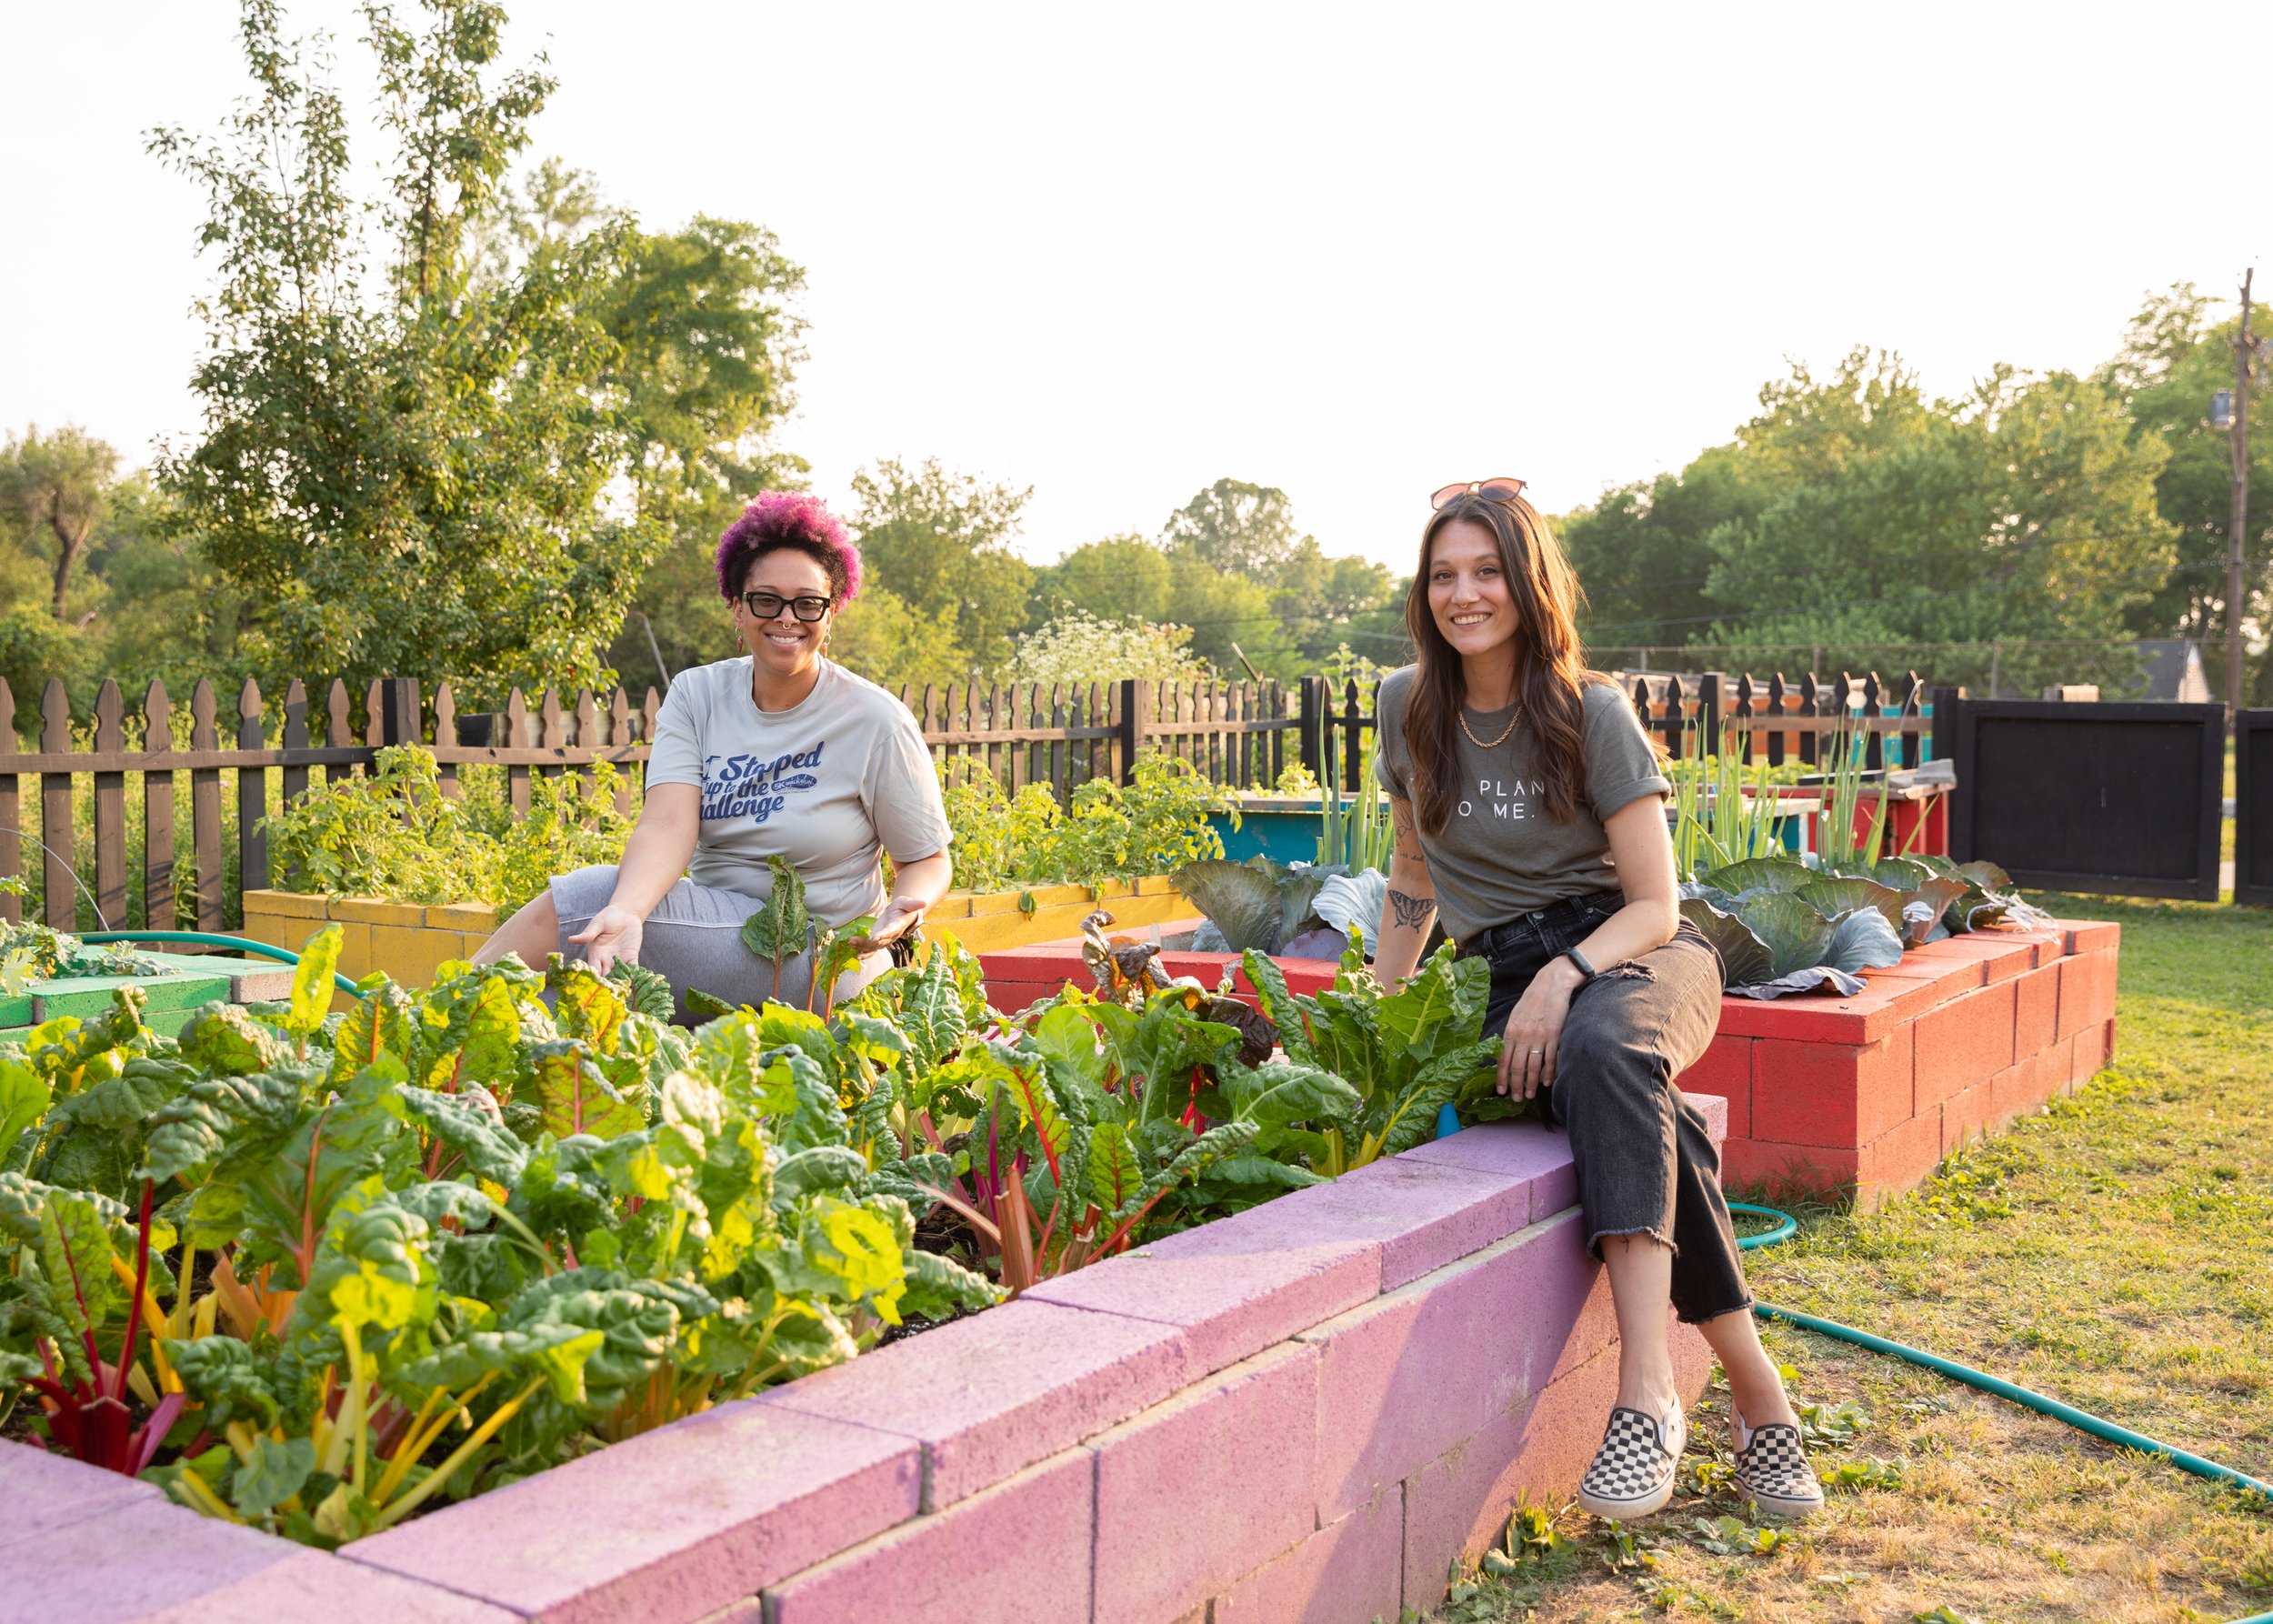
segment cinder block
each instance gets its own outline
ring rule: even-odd
[[[330,1553],[303,1549],[244,1578],[153,1613],[138,1615],[138,1624],[204,1624],[216,1619],[295,1620],[321,1619],[324,1624],[394,1624],[411,1619],[436,1624],[513,1624],[518,1615],[434,1585],[376,1570]]]
[[[84,1503],[85,1518],[59,1520],[6,1544],[0,1566],[7,1579],[0,1593],[0,1617],[29,1623],[49,1620],[100,1621],[137,1619],[163,1608],[214,1593],[293,1557],[304,1549],[282,1539],[175,1506],[159,1495]]]
[[[416,927],[424,924],[425,905],[411,903],[400,903],[365,897],[337,897],[330,899],[329,917],[335,921]]]
[[[1383,1489],[1483,1429],[1494,1415],[1517,1413],[1561,1371],[1585,1362],[1615,1337],[1615,1321],[1603,1273],[1586,1253],[1581,1216],[1573,1210],[1302,1335],[1320,1349],[1317,1506],[1320,1524],[1330,1523],[1369,1502]]]
[[[1381,1289],[1390,1290],[1518,1231],[1530,1220],[1531,1181],[1397,1156],[1366,1165],[1333,1182],[1292,1192],[1269,1204],[1275,1218],[1318,1239],[1370,1242],[1381,1247]]]
[[[1867,1047],[1762,1039],[1754,1046],[1751,1137],[1785,1144],[1853,1147],[1867,1143],[1912,1114],[1913,1023]]]
[[[1427,1141],[1403,1154],[1406,1160],[1457,1167],[1530,1183],[1533,1192],[1527,1222],[1537,1222],[1569,1206],[1577,1198],[1567,1135],[1539,1121],[1527,1119],[1477,1125],[1441,1138]]]
[[[1752,1039],[1723,1034],[1716,1036],[1703,1057],[1677,1078],[1677,1086],[1685,1095],[1715,1095],[1727,1101],[1729,1135],[1741,1138],[1751,1136]]]
[[[936,1515],[918,1516],[767,1589],[766,1624],[866,1624],[877,1619],[923,1619],[927,1624],[995,1624],[1006,1616],[1006,1583],[1015,1584],[1016,1617],[1039,1624],[1086,1624],[1090,1618],[1095,1456],[1084,1448],[1059,1454]]]
[[[1948,978],[1948,996],[1986,984],[1988,977],[1981,956],[1953,948],[1952,942],[1963,939],[1955,937],[1907,948],[1900,965],[1893,968],[1889,974],[1928,975]]]
[[[382,971],[405,987],[417,988],[429,986],[439,965],[461,957],[465,949],[463,933],[412,927],[375,924],[369,926],[371,968]]]
[[[1241,1576],[1296,1546],[1315,1529],[1308,1488],[1313,1471],[1318,1349],[1294,1343],[1221,1371],[1096,1439],[1096,1528],[1094,1607],[1095,1624],[1152,1624],[1201,1604]]]
[[[2068,955],[2074,955],[2102,950],[2113,950],[2119,947],[2121,926],[2114,923],[2085,921],[2062,921],[2059,927],[2065,932]]]
[[[242,892],[243,910],[248,921],[255,916],[282,917],[322,920],[328,917],[325,897],[284,890],[255,888]]]
[[[1937,1108],[1898,1125],[1861,1148],[1857,1159],[1857,1206],[1862,1210],[1872,1210],[1889,1196],[1915,1188],[1934,1169],[1941,1156],[1940,1110]]]
[[[2051,966],[2067,954],[2067,932],[2062,927],[2052,926],[2008,930],[2002,933],[2009,939],[2025,940],[2033,945],[2034,954],[2031,963],[2033,967],[2039,968]]]
[[[919,1495],[921,1454],[908,1439],[745,1399],[673,1424],[353,1543],[342,1550],[349,1561],[431,1582],[526,1615],[565,1619],[698,1619],[915,1516]]]
[[[1974,959],[1981,963],[1985,983],[1991,984],[2020,975],[2036,964],[2036,942],[2028,937],[1993,929],[1972,932],[1908,950],[1912,953],[1949,961]]]
[[[152,1484],[82,1463],[75,1459],[14,1442],[0,1442],[0,1504],[9,1508],[5,1519],[0,1519],[0,1550],[65,1525],[85,1521],[120,1503],[130,1501],[160,1501],[165,1495]]]
[[[1477,1435],[1417,1469],[1407,1479],[1403,1605],[1424,1613],[1444,1600],[1449,1566],[1456,1559],[1475,1559],[1498,1538],[1518,1500],[1558,1501],[1574,1490],[1603,1437],[1617,1385],[1617,1353],[1607,1349],[1546,1388],[1521,1414],[1498,1416]]]
[[[2087,1027],[2074,1036],[2074,1048],[2068,1075],[2072,1085],[2079,1086],[2092,1079],[2106,1065],[2111,1055],[2113,1021],[2109,1020]]]
[[[1369,1624],[1399,1617],[1402,1593],[1403,1486],[1395,1484],[1366,1507],[1308,1537],[1295,1548],[1240,1579],[1212,1600],[1212,1624]]]
[[[1177,1234],[1025,1291],[1020,1300],[1106,1312],[1180,1328],[1185,1333],[1187,1375],[1194,1378],[1234,1364],[1377,1296],[1380,1288],[1381,1248],[1377,1241],[1317,1235],[1299,1219],[1290,1220],[1277,1201]]]
[[[1722,1175],[1724,1185],[1773,1195],[1803,1191],[1818,1195],[1835,1195],[1856,1185],[1860,1156],[1859,1148],[1804,1145],[1754,1138],[1730,1138],[1722,1148]]]
[[[2050,1047],[2058,1035],[2058,1010],[2060,973],[2058,958],[2055,957],[2015,981],[2016,1014],[2014,1045],[2016,1058],[2038,1053]]]
[[[1991,1078],[1989,1086],[1994,1105],[1994,1123],[1999,1128],[2018,1117],[2040,1109],[2055,1091],[2068,1082],[2065,1074],[2055,1076],[2047,1071],[2041,1052],[2019,1058],[2015,1064]]]
[[[470,903],[429,905],[423,911],[423,923],[430,928],[463,933],[475,932],[485,937],[495,932],[500,922],[497,910],[486,904]]]
[[[1939,1154],[1944,1159],[1997,1128],[1995,1079],[1986,1079],[1962,1090],[1941,1102],[1939,1108]]]
[[[869,1352],[856,1360],[801,1378],[762,1397],[757,1403],[878,1430],[923,1446],[925,1511],[937,1511],[1137,1414],[1185,1387],[1189,1379],[1183,1330],[1167,1325],[1046,1303],[1019,1300]]]
[[[1978,1082],[1986,1080],[2014,1063],[2018,979],[2007,978],[1966,994],[1928,1012],[1916,1022],[1915,1108],[1921,1111]]]
[[[2065,1038],[2082,1032],[2086,1028],[2110,1018],[2115,1011],[2118,955],[2113,950],[2093,950],[2074,954],[2061,960],[2057,1035]]]

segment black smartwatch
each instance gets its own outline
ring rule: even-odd
[[[1596,978],[1597,972],[1589,961],[1578,948],[1574,947],[1566,951],[1562,957],[1568,960],[1580,971],[1582,977],[1581,987]]]

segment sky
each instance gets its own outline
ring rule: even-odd
[[[2273,7],[2235,7],[2208,31],[2137,5],[1705,6],[1475,5],[776,5],[750,0],[511,0],[510,62],[545,52],[560,83],[530,150],[594,172],[606,196],[660,229],[701,213],[760,222],[807,272],[808,356],[780,445],[810,459],[814,488],[839,499],[866,462],[920,457],[1034,491],[1020,546],[1038,561],[1111,533],[1156,533],[1169,511],[1222,476],[1282,487],[1321,546],[1408,568],[1430,489],[1456,479],[1518,475],[1544,511],[1565,511],[1727,440],[1790,363],[1825,368],[1857,344],[1898,350],[1937,392],[1958,393],[2000,359],[2028,369],[2089,368],[2114,349],[2146,293],[2185,279],[2225,296],[2273,245],[2266,206],[2239,184],[2267,92],[2219,65],[2273,60]],[[0,23],[15,68],[0,98],[0,148],[11,174],[8,247],[0,263],[0,428],[81,424],[139,463],[195,432],[201,198],[143,149],[153,125],[209,128],[246,85],[226,0],[19,0]],[[355,8],[337,0],[282,0],[293,28],[333,31],[343,87],[368,84]],[[2221,146],[2214,98],[2230,89],[2238,111]]]

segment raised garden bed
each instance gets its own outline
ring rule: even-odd
[[[1706,1056],[1677,1079],[1686,1094],[1723,1098],[1729,1115],[1723,1175],[1729,1184],[1852,1197],[1866,1208],[1919,1183],[1948,1153],[2088,1081],[2113,1056],[2119,926],[2061,921],[2040,930],[1988,929],[1908,949],[1898,967],[1864,971],[1867,990],[1851,999],[1803,995],[1770,1001],[1725,996],[1718,1032]],[[983,954],[990,1002],[1009,1010],[1055,994],[1066,980],[1090,984],[1077,940]],[[1176,951],[1177,934],[1166,933],[1160,963],[1167,976],[1191,976],[1211,988],[1237,956]],[[1293,989],[1311,992],[1332,983],[1334,960],[1279,959]],[[1253,1003],[1254,990],[1239,971],[1232,993]]]
[[[155,1487],[14,1444],[0,1445],[10,1610],[18,1616],[86,1620],[232,1616],[459,1620],[760,1619],[777,1624],[893,1619],[1165,1624],[1196,1615],[1361,1624],[1440,1601],[1449,1563],[1491,1544],[1518,1498],[1567,1494],[1588,1460],[1616,1386],[1615,1324],[1605,1278],[1583,1252],[1567,1140],[1531,1123],[1473,1128],[1038,1287],[1018,1301],[635,1439],[326,1554],[170,1505]],[[1674,1345],[1685,1398],[1701,1391],[1708,1364],[1700,1338],[1677,1326]]]
[[[2045,929],[1982,931],[1909,949],[1897,967],[1865,972],[1867,990],[1853,998],[1724,999],[1719,1030],[1707,1056],[1677,1080],[1686,1093],[1725,1098],[1730,1117],[1723,1175],[1733,1184],[1844,1192],[1867,1208],[1918,1184],[1949,1152],[2088,1080],[2114,1052],[2119,926],[2058,921]]]
[[[353,980],[378,969],[406,986],[426,985],[442,963],[468,957],[498,926],[496,911],[481,904],[417,905],[268,889],[244,892],[245,935],[251,939],[295,949],[325,923],[339,923],[345,935],[339,969]],[[926,917],[926,934],[950,934],[975,953],[1073,936],[1086,915],[1101,905],[1114,914],[1116,930],[1196,920],[1199,913],[1163,876],[1147,876],[1132,881],[1105,879],[1096,886],[1056,885],[987,893],[952,891]]]
[[[171,1036],[201,1006],[216,1001],[241,1003],[288,997],[293,976],[288,964],[255,957],[165,954],[135,948],[136,957],[157,963],[165,974],[130,977],[76,977],[34,980],[19,994],[0,997],[0,1041],[19,1040],[40,1023],[65,1015],[89,1018],[112,1007],[114,989],[128,986],[143,991],[145,1026]]]

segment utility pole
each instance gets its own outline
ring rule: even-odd
[[[2230,721],[2238,717],[2243,699],[2245,580],[2245,546],[2248,464],[2247,451],[2248,405],[2253,351],[2250,331],[2251,293],[2254,267],[2246,270],[2241,290],[2241,324],[2235,342],[2237,363],[2231,446],[2232,479],[2227,597],[2228,628],[2227,701]]]

